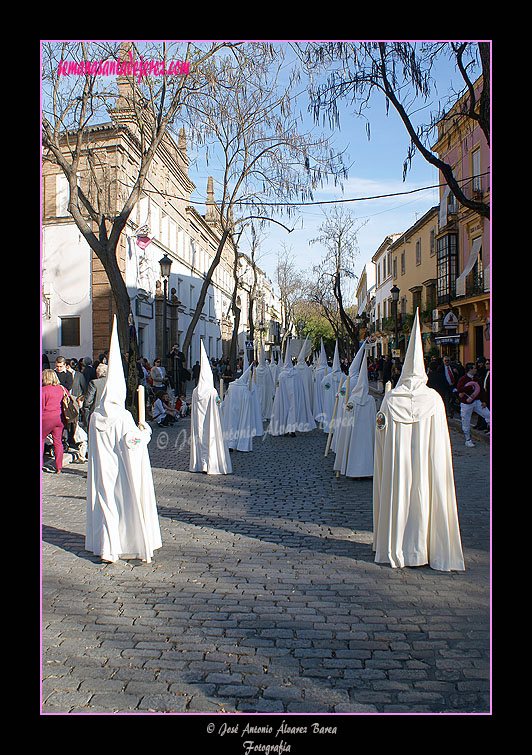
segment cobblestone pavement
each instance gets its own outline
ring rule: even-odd
[[[253,453],[232,453],[233,475],[211,476],[187,472],[189,419],[167,429],[154,428],[150,450],[163,542],[150,565],[135,560],[105,564],[84,549],[86,464],[69,464],[60,475],[42,474],[42,713],[325,713],[490,713],[490,543],[489,444],[484,438],[472,450],[463,446],[463,435],[451,426],[455,479],[466,568],[465,573],[441,573],[426,567],[395,569],[374,563],[372,549],[372,481],[336,478],[332,470],[334,454],[324,457],[326,435],[320,431],[295,437],[255,439]]]

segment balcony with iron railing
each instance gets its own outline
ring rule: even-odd
[[[481,272],[474,272],[467,276],[466,280],[465,297],[472,297],[479,296],[485,293],[485,283],[483,271]]]

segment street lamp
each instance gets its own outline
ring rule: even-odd
[[[398,351],[398,310],[397,312],[400,289],[394,284],[390,291],[392,299],[392,303],[394,312],[395,324],[395,346]]]
[[[163,278],[164,291],[163,296],[163,331],[162,348],[163,354],[162,358],[166,363],[167,347],[167,297],[168,279],[169,279],[172,261],[166,254],[159,261],[161,275]]]

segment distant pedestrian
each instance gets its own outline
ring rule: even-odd
[[[430,361],[428,368],[428,373],[427,386],[437,391],[440,395],[445,405],[445,398],[447,391],[447,383],[443,374],[439,369],[437,361]]]
[[[439,369],[445,381],[443,384],[444,392],[442,396],[448,417],[453,418],[453,399],[456,394],[456,387],[459,377],[458,369],[452,365],[450,356],[444,356],[442,365]]]
[[[48,435],[51,434],[53,443],[56,471],[59,475],[62,469],[63,457],[63,444],[62,439],[64,427],[62,408],[62,400],[64,395],[64,391],[57,374],[54,370],[47,369],[42,372],[42,432],[41,455],[41,464],[43,459],[45,442]]]
[[[98,406],[103,393],[107,377],[108,365],[103,363],[98,365],[96,372],[96,378],[89,383],[87,389],[84,399],[82,415],[82,427],[88,432],[91,416],[93,412]]]
[[[91,357],[85,357],[83,361],[83,368],[82,373],[86,380],[87,384],[92,380],[96,379],[96,371],[93,365]]]
[[[151,370],[151,376],[153,383],[153,387],[155,392],[162,390],[166,390],[167,382],[166,373],[164,367],[162,367],[161,360],[160,358],[155,358],[153,366]]]
[[[195,364],[192,368],[192,375],[194,382],[194,386],[198,385],[199,376],[200,372],[200,364],[197,360]]]
[[[466,374],[460,378],[457,384],[457,390],[460,401],[461,417],[462,429],[465,436],[465,445],[470,448],[475,446],[471,439],[470,434],[471,417],[473,412],[485,419],[487,426],[487,433],[489,433],[490,419],[490,412],[486,404],[486,394],[476,376],[477,372],[475,363],[466,363]]]
[[[72,374],[73,382],[72,387],[70,391],[72,396],[76,397],[83,396],[86,392],[88,384],[84,375],[79,370],[79,362],[75,359],[69,359],[67,365],[67,370]]]
[[[73,384],[73,378],[71,373],[67,369],[67,365],[65,357],[61,356],[57,356],[55,363],[55,371],[57,375],[59,382],[66,390],[71,391]]]

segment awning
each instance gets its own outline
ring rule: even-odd
[[[482,244],[482,237],[478,237],[473,240],[471,251],[465,267],[460,276],[456,280],[456,296],[461,296],[465,295],[466,289],[466,278],[473,268],[477,260]]]
[[[490,264],[488,264],[484,269],[483,273],[484,281],[484,291],[490,291]]]

